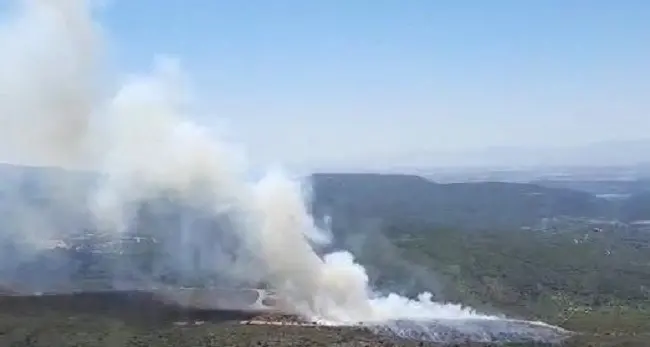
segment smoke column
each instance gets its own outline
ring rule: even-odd
[[[0,62],[0,160],[16,164],[90,170],[100,174],[96,189],[84,195],[58,178],[52,186],[63,210],[90,209],[94,226],[118,235],[128,229],[137,203],[162,196],[171,196],[185,204],[199,208],[216,218],[227,219],[239,243],[235,250],[244,260],[233,262],[231,271],[244,279],[265,281],[281,294],[299,314],[334,324],[379,323],[392,321],[471,320],[501,320],[497,317],[483,316],[461,306],[432,302],[429,293],[422,293],[415,301],[397,295],[377,296],[369,286],[365,269],[355,261],[351,253],[342,251],[319,256],[314,248],[328,240],[328,235],[317,228],[307,210],[301,182],[290,179],[280,170],[273,170],[257,182],[248,182],[244,153],[238,146],[221,141],[209,129],[193,122],[187,80],[176,60],[156,58],[149,74],[130,76],[114,93],[107,92],[101,58],[102,32],[93,20],[90,5],[84,0],[34,0],[20,2],[0,30],[0,45],[3,49]],[[12,225],[35,243],[51,236],[56,231],[48,231],[51,220],[31,219],[38,213],[23,208],[24,218],[12,217]]]

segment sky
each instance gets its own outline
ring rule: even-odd
[[[244,143],[254,160],[315,166],[390,163],[441,153],[453,154],[476,149],[507,146],[572,146],[600,141],[650,139],[650,2],[642,0],[601,1],[597,0],[496,1],[468,0],[446,1],[418,0],[252,0],[248,1],[148,0],[110,0],[98,16],[110,38],[113,58],[122,71],[146,70],[156,53],[177,56],[189,75],[206,114],[198,117],[202,123],[224,126]]]

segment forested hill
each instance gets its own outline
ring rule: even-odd
[[[534,184],[491,182],[438,184],[418,176],[379,174],[312,174],[313,208],[317,215],[327,214],[341,218],[365,218],[378,219],[392,223],[414,223],[477,229],[519,228],[537,223],[544,218],[563,217],[610,219],[637,219],[650,218],[650,211],[638,205],[637,200],[646,201],[641,197],[633,197],[626,201],[611,201],[583,191],[561,188],[546,187]]]
[[[509,228],[518,228],[537,225],[545,218],[570,217],[575,218],[629,221],[650,219],[650,193],[639,192],[625,199],[609,200],[583,190],[532,184],[492,182],[439,184],[418,176],[394,174],[337,174],[320,173],[311,175],[312,195],[312,207],[318,217],[327,214],[339,221],[374,219],[392,224],[411,223],[422,225],[491,230]],[[50,219],[60,221],[61,229],[67,228],[74,216],[85,211],[73,211],[70,206],[60,206],[49,191],[61,191],[60,184],[65,184],[65,191],[77,194],[80,205],[72,207],[83,209],[83,192],[93,185],[94,175],[47,168],[31,168],[0,164],[0,215],[9,214],[15,218],[16,201],[20,201],[19,207],[23,209],[28,206],[41,211],[43,215],[53,215]]]

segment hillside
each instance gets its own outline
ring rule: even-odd
[[[317,215],[327,214],[344,219],[378,219],[390,223],[421,223],[465,229],[510,229],[537,224],[541,219],[562,216],[589,218],[616,218],[618,208],[611,202],[588,193],[564,188],[552,188],[531,184],[491,182],[438,184],[417,176],[401,175],[355,174],[316,174],[312,176],[314,209]]]
[[[646,218],[648,197],[640,194],[619,204],[578,190],[542,187],[534,184],[488,183],[438,184],[414,175],[319,174],[313,176],[313,208],[317,215],[332,215],[336,242],[333,248],[351,250],[367,269],[373,287],[380,291],[392,291],[412,296],[423,290],[431,291],[438,300],[464,303],[484,311],[542,320],[573,330],[595,334],[634,339],[650,332],[650,291],[650,234],[641,230],[609,230],[597,232],[587,228],[548,230],[544,232],[526,232],[519,228],[547,217],[568,216],[591,218]],[[102,243],[101,235],[92,234],[73,221],[67,226],[76,226],[85,238],[76,239],[77,248],[53,249],[29,258],[8,241],[3,243],[3,263],[0,276],[29,286],[66,289],[66,285],[97,289],[110,287],[116,278],[127,279],[135,271],[141,274],[155,272],[173,282],[177,280],[157,266],[166,264],[151,260],[158,250],[150,243],[134,241],[129,254],[96,253],[96,246]],[[137,233],[176,234],[180,229],[184,210],[165,204],[161,206],[144,204],[140,221],[133,230]],[[37,170],[27,186],[14,186],[4,195],[6,209],[17,196],[37,208],[49,211],[57,201],[44,193],[46,186],[38,189],[39,174]],[[210,276],[220,264],[211,263],[197,267],[190,252],[176,252],[188,259],[175,259],[179,264],[194,265],[183,269],[189,280],[201,280],[204,285],[213,280]],[[204,219],[193,231],[199,241],[207,241],[220,226]],[[0,320],[13,323],[32,318],[17,318],[17,313],[6,313]],[[68,206],[61,206],[62,211],[76,212]],[[178,250],[178,243],[171,239],[171,246]],[[65,329],[77,330],[71,322]],[[70,184],[75,181],[62,175]],[[18,337],[22,330],[11,333]],[[218,237],[215,242],[226,242]]]
[[[532,183],[480,182],[439,184],[418,176],[393,174],[333,174],[322,173],[309,176],[312,187],[312,208],[318,217],[325,215],[336,216],[336,223],[348,223],[369,220],[381,221],[381,223],[413,223],[452,227],[462,229],[519,229],[523,227],[535,227],[547,218],[560,218],[618,220],[625,222],[650,218],[650,210],[646,209],[647,194],[642,188],[645,183],[639,182],[611,189],[635,189],[630,198],[614,200],[598,196],[593,190],[609,184],[605,182],[564,183],[547,181]],[[0,216],[4,216],[5,225],[33,225],[37,223],[45,224],[54,233],[66,233],[73,229],[78,232],[89,226],[86,195],[96,178],[89,174],[48,168],[18,167],[0,163]],[[66,203],[61,204],[62,193]]]
[[[546,179],[531,181],[530,183],[542,186],[556,188],[562,188],[583,191],[596,195],[610,195],[614,196],[619,195],[623,196],[644,193],[650,191],[650,180],[646,179],[630,180],[554,180]]]
[[[451,229],[421,228],[412,225],[401,227],[394,226],[357,243],[354,250],[362,264],[367,266],[372,282],[376,288],[413,295],[424,290],[432,291],[438,300],[464,303],[485,312],[506,314],[512,316],[545,321],[568,329],[598,335],[589,341],[600,341],[606,336],[617,336],[622,339],[650,335],[650,235],[645,236],[643,243],[626,241],[613,234],[562,232],[533,233],[516,231],[466,232]]]
[[[314,175],[315,208],[319,213],[333,215],[333,230],[344,247],[353,251],[368,269],[373,284],[378,288],[412,295],[423,290],[430,290],[439,299],[465,303],[489,312],[504,312],[512,315],[543,320],[575,330],[608,335],[650,333],[650,288],[650,233],[644,229],[623,228],[595,231],[589,226],[550,229],[544,232],[523,232],[519,227],[532,224],[544,217],[564,216],[583,217],[586,223],[589,218],[631,220],[647,219],[650,214],[648,195],[640,192],[625,200],[614,201],[573,189],[543,187],[531,184],[496,183],[437,184],[415,176],[367,175],[337,175]]]

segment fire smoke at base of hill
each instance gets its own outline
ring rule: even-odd
[[[14,233],[3,237],[22,237],[37,247],[45,240],[56,236],[65,225],[47,219],[64,216],[70,211],[87,208],[91,213],[93,227],[117,236],[131,229],[139,204],[158,198],[170,198],[199,211],[208,219],[219,220],[219,226],[236,239],[232,246],[219,248],[218,256],[229,260],[227,268],[215,260],[212,266],[227,271],[229,277],[244,282],[265,282],[279,292],[295,312],[332,324],[355,324],[360,321],[373,325],[391,321],[453,320],[468,329],[474,326],[460,324],[466,320],[499,321],[497,317],[483,316],[460,306],[433,302],[427,292],[412,300],[396,295],[378,296],[369,287],[365,269],[346,251],[319,255],[315,250],[329,238],[314,223],[305,206],[305,195],[301,184],[276,169],[257,182],[247,180],[244,158],[238,147],[220,140],[211,130],[193,121],[186,80],[176,60],[158,58],[150,74],[132,76],[113,92],[102,65],[102,35],[98,24],[93,19],[90,3],[80,0],[37,0],[19,2],[0,32],[3,54],[0,58],[0,137],[3,160],[17,164],[58,167],[97,172],[100,178],[90,193],[80,191],[62,177],[53,177],[46,183],[57,199],[56,211],[41,211],[15,200],[6,221]],[[203,236],[195,234],[192,223],[184,223],[182,239],[204,242]],[[170,252],[171,260],[181,259],[183,248]],[[392,327],[401,331],[400,324]]]

